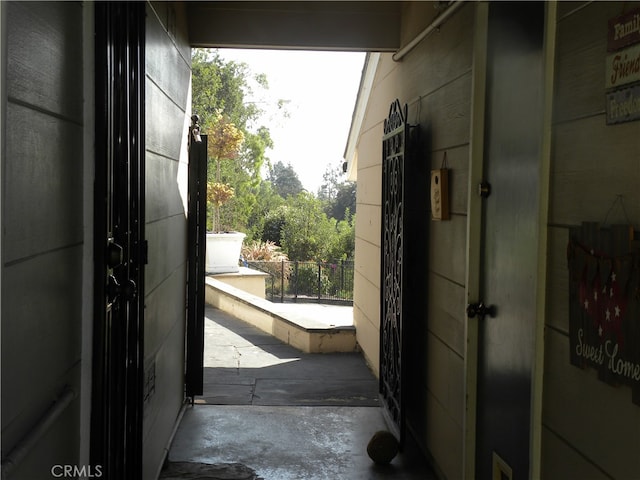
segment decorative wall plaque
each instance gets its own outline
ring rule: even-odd
[[[627,122],[640,119],[640,83],[626,88],[616,89],[606,94],[606,106],[607,124],[614,124]]]
[[[635,9],[608,21],[607,52],[605,74],[606,104],[606,122],[608,126],[640,119],[640,9]]]
[[[610,19],[608,23],[608,28],[607,51],[615,51],[636,43],[640,43],[640,8],[632,10],[617,17]]]
[[[581,368],[592,367],[598,371],[599,379],[612,385],[626,384],[632,387],[632,401],[640,406],[640,257],[633,229],[628,225],[603,228],[596,223],[584,223],[579,227],[573,227],[567,253],[570,278],[570,363]]]

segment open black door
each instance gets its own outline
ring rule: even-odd
[[[198,117],[194,114],[189,133],[188,205],[188,257],[186,349],[185,395],[193,401],[195,396],[203,394],[203,362],[204,347],[205,267],[206,215],[207,144],[207,135],[200,135],[200,128],[198,124]]]
[[[142,479],[143,348],[144,270],[146,251],[144,236],[144,77],[145,3],[98,2],[95,8],[96,119],[95,174],[95,289],[94,344],[91,435],[91,464],[102,466],[103,479]]]

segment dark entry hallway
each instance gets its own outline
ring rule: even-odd
[[[372,374],[359,353],[309,354],[300,351],[217,309],[207,307],[205,325],[204,396],[196,398],[196,405],[187,408],[169,453],[169,465],[162,475],[162,479],[179,478],[297,480],[343,479],[347,480],[393,478],[410,480],[435,478],[410,446],[387,466],[376,466],[366,454],[367,443],[375,431],[386,429],[382,413],[378,405],[378,381]],[[195,477],[187,471],[198,470]]]

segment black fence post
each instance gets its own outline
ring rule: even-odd
[[[281,263],[281,303],[284,303],[284,279],[285,277],[284,272],[284,268],[285,260],[282,260]]]
[[[270,275],[270,284],[271,282],[270,290],[269,294],[270,292],[269,298],[270,296],[270,301],[274,302],[274,291],[275,287],[274,282],[274,276],[272,275]]]
[[[297,259],[294,264],[294,301],[297,302],[298,292],[298,279],[299,267]]]
[[[352,261],[341,259],[339,268],[337,259],[335,263],[327,263],[314,261],[306,262],[282,260],[276,261],[265,261],[249,262],[250,267],[268,273],[271,287],[270,291],[265,281],[265,298],[271,297],[271,301],[280,302],[290,301],[297,302],[302,295],[303,301],[320,302],[326,301],[330,303],[334,301],[353,303],[353,288],[354,266]],[[280,273],[280,295],[276,295],[275,288],[278,273]],[[313,293],[315,279],[316,294]],[[317,271],[312,271],[315,264]]]

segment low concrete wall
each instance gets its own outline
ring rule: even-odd
[[[234,287],[212,277],[206,277],[205,299],[207,303],[244,321],[290,345],[304,352],[311,353],[353,352],[358,350],[356,339],[356,331],[353,326],[337,327],[332,327],[319,322],[306,321],[304,326],[287,318],[281,313],[276,312],[272,303],[262,298]]]
[[[237,273],[230,273],[216,274],[212,277],[232,286],[261,298],[265,298],[265,281],[269,276],[268,274],[245,267],[240,267],[240,271]]]

